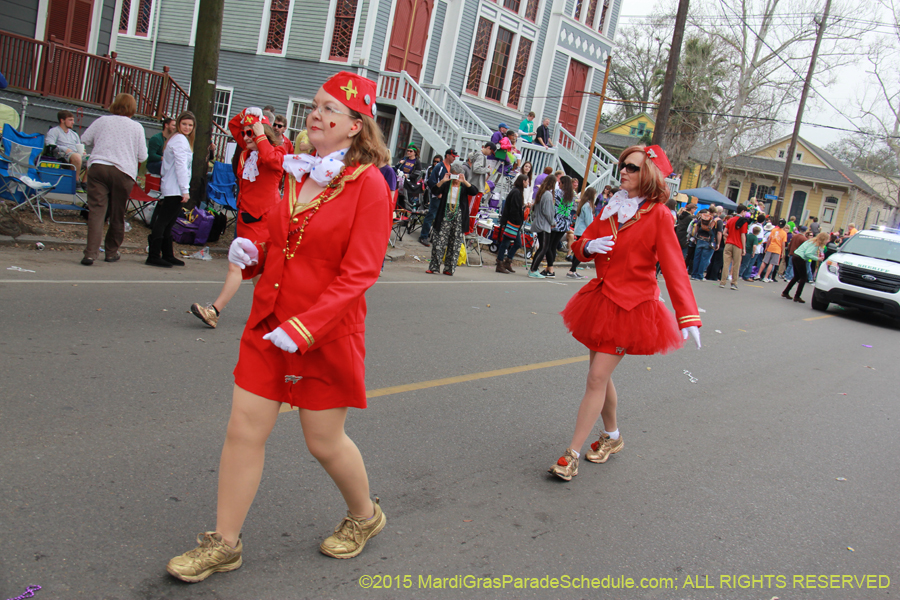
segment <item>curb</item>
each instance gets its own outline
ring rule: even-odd
[[[16,238],[0,235],[0,247],[35,247],[38,243],[42,244],[45,248],[78,249],[83,248],[86,244],[86,240],[65,240],[58,238],[33,235],[21,235]],[[146,245],[141,246],[134,244],[123,244],[120,248],[124,250],[128,250],[141,252],[145,251]],[[228,249],[222,248],[210,247],[210,254],[216,254],[227,255]],[[195,246],[199,250],[203,247]]]

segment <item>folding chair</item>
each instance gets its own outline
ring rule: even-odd
[[[158,198],[150,195],[146,192],[135,182],[129,196],[126,207],[125,220],[135,216],[142,221],[149,227],[151,223],[152,214],[155,208],[155,204]]]
[[[56,223],[79,224],[87,225],[86,221],[60,221],[55,218],[54,211],[76,211],[80,214],[87,209],[86,197],[78,189],[77,171],[73,165],[53,160],[42,160],[38,167],[38,172],[42,180],[47,181],[57,178],[57,186],[40,201],[39,207],[48,209],[52,221]]]
[[[214,162],[212,171],[207,186],[207,195],[209,200],[222,207],[222,212],[229,211],[233,214],[228,220],[226,224],[226,230],[232,223],[236,221],[238,214],[236,199],[237,191],[237,185],[235,176],[231,164],[219,162]]]
[[[467,266],[483,266],[482,250],[481,246],[485,243],[484,238],[479,235],[476,224],[482,198],[482,194],[480,193],[470,197],[469,204],[469,225],[470,233],[464,236],[464,243],[466,247],[466,260]],[[486,244],[490,244],[490,240],[487,240]],[[475,262],[475,257],[477,257],[477,265]]]
[[[54,183],[43,181],[38,169],[38,163],[43,147],[44,136],[40,134],[29,135],[20,133],[6,122],[3,126],[2,142],[0,146],[0,196],[15,201],[17,205],[14,210],[26,205],[30,207],[41,221],[40,207],[42,203],[49,204],[45,197],[59,185],[61,177]]]

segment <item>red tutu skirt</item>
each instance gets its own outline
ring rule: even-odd
[[[611,354],[630,354],[641,355],[664,354],[682,347],[683,339],[672,312],[660,300],[644,301],[631,310],[623,309],[602,293],[599,280],[594,279],[573,296],[561,314],[567,328],[577,340],[591,350]]]

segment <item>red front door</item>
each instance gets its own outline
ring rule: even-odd
[[[566,82],[560,112],[559,121],[566,130],[574,136],[576,132],[583,96],[582,92],[585,88],[588,72],[588,66],[571,59]]]
[[[394,15],[393,26],[384,70],[391,72],[407,71],[418,83],[424,62],[425,50],[434,0],[399,0]]]
[[[93,0],[50,0],[47,8],[46,40],[50,42],[51,36],[55,37],[56,42],[64,46],[84,51],[88,51],[93,9]]]

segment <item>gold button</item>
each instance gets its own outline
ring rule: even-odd
[[[287,248],[283,249],[283,254],[286,254],[286,249]]]
[[[609,261],[611,260],[610,257],[607,257],[606,260]]]
[[[296,217],[292,219],[292,222],[296,223],[299,222],[299,218]]]
[[[274,287],[277,289],[279,288],[279,284],[277,283],[273,285],[275,286]]]

